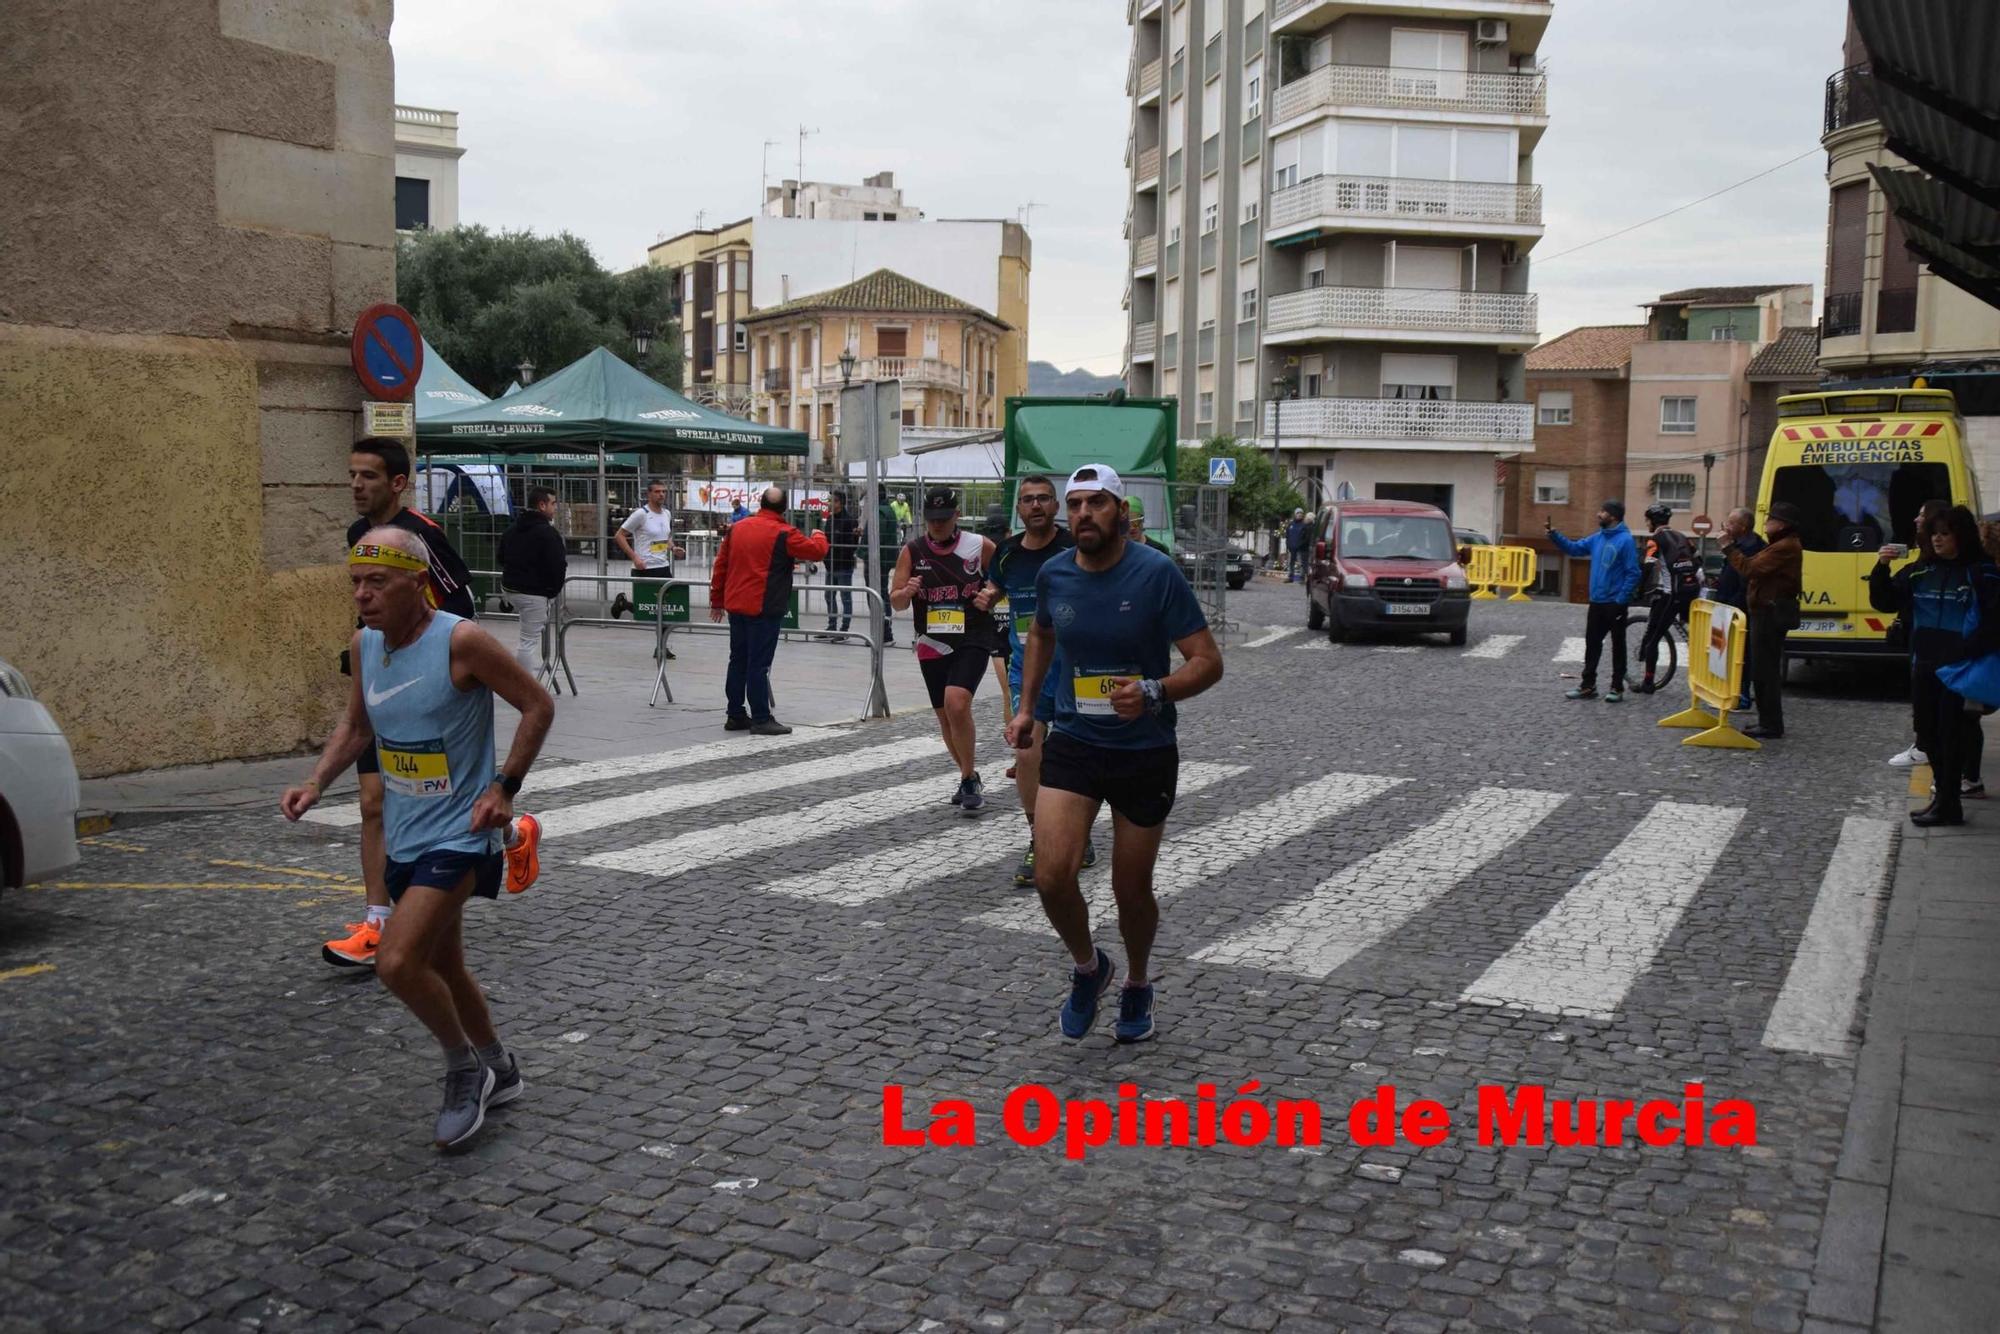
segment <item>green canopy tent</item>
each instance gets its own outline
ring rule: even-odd
[[[808,455],[810,442],[804,432],[743,420],[697,404],[638,371],[602,346],[565,369],[501,398],[430,419],[418,414],[418,443],[435,449],[481,447],[500,453],[549,452],[552,446],[576,445],[594,448],[598,456],[599,490],[597,549],[600,575],[607,569],[608,519],[603,499],[607,492],[608,452],[613,448],[644,454]]]
[[[460,376],[427,341],[423,340],[423,358],[419,379],[413,396],[414,416],[418,419],[458,411],[489,402],[488,396],[478,391]]]

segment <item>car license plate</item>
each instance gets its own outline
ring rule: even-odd
[[[1849,628],[1846,621],[1833,619],[1807,619],[1801,621],[1799,628],[1801,632],[1826,634],[1844,632]]]
[[[1417,603],[1390,603],[1385,605],[1387,614],[1392,615],[1418,616],[1429,615],[1432,609],[1429,604]]]

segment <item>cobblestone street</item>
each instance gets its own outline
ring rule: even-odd
[[[1756,753],[1689,750],[1654,721],[1686,704],[1685,684],[1617,706],[1563,700],[1582,607],[1475,603],[1470,643],[1333,643],[1305,630],[1303,593],[1261,580],[1231,601],[1224,684],[1181,710],[1182,787],[1160,862],[1159,1040],[1119,1048],[1106,1022],[1077,1045],[1055,1032],[1068,966],[1033,897],[1009,880],[1026,839],[987,691],[976,703],[988,813],[961,818],[932,717],[899,674],[890,723],[801,729],[780,741],[721,734],[675,750],[538,766],[519,802],[546,819],[542,880],[529,894],[467,909],[468,952],[529,1085],[459,1157],[430,1147],[439,1066],[432,1041],[369,974],[325,967],[317,945],[360,912],[356,814],[337,798],[294,827],[269,807],[112,830],[62,883],[0,896],[0,1076],[10,1093],[0,1127],[0,1329],[758,1329],[1800,1330],[1854,1075],[1847,1014],[1866,997],[1866,965],[1802,947],[1824,884],[1860,885],[1867,922],[1894,855],[1906,778],[1880,761],[1909,741],[1896,687],[1856,673],[1803,673],[1788,700],[1788,736]],[[1311,1097],[1328,1110],[1322,1146],[1097,1147],[1081,1162],[1007,1140],[998,1113],[1014,1087],[1042,1083],[1062,1098],[1183,1097],[1212,1083],[1226,1102],[1252,1080],[1257,1101]],[[1756,1106],[1754,1147],[1480,1147],[1472,1131],[1477,1086],[1545,1084],[1551,1097],[1672,1098],[1688,1083]],[[1452,1108],[1452,1136],[1431,1149],[1356,1147],[1343,1115],[1383,1083]],[[902,1085],[911,1120],[940,1098],[979,1108],[977,1146],[885,1146],[883,1086]],[[1107,859],[1085,876],[1113,956]]]

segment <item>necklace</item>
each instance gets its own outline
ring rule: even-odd
[[[382,667],[386,669],[390,667],[393,655],[398,649],[390,646],[386,632],[383,637]],[[416,632],[409,641],[400,647],[407,647],[421,639],[431,620],[431,616],[428,611]]]

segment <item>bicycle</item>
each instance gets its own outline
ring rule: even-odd
[[[1688,633],[1684,615],[1676,615],[1670,621],[1658,645],[1656,669],[1653,678],[1655,694],[1665,690],[1673,680],[1688,641]],[[1652,602],[1647,600],[1628,604],[1625,622],[1619,632],[1624,633],[1633,623],[1633,610],[1643,610],[1648,614],[1638,620],[1643,635],[1645,623],[1650,617]],[[1634,646],[1635,657],[1639,649]]]

